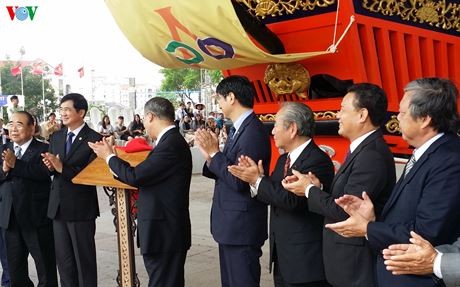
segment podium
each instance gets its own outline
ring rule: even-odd
[[[135,203],[131,195],[136,192],[136,188],[123,183],[115,179],[110,171],[108,166],[104,160],[96,158],[72,180],[73,183],[78,184],[98,186],[102,186],[109,199],[110,206],[113,206],[112,213],[114,216],[114,223],[117,234],[118,249],[119,267],[118,274],[116,280],[119,287],[136,287],[141,285],[137,275],[135,266],[134,247],[133,239],[137,226],[135,221],[136,217],[135,212]],[[126,153],[121,150],[117,150],[118,157],[128,162],[133,166],[137,165],[147,157],[149,151],[138,152],[134,153]]]

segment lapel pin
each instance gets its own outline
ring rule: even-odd
[[[82,137],[79,137],[79,140],[82,140]]]

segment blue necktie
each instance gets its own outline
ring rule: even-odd
[[[234,126],[232,126],[229,131],[229,133],[227,139],[227,144],[232,142],[233,140],[234,135],[236,130]]]
[[[235,135],[236,128],[233,126],[232,126],[229,131],[228,137],[229,139],[233,139],[234,133]]]
[[[22,148],[19,146],[15,146],[15,155],[17,159],[21,159],[22,155]]]
[[[74,136],[74,133],[73,132],[69,132],[67,135],[66,146],[66,147],[65,151],[67,155],[70,150],[72,145],[72,140]]]

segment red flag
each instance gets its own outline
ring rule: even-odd
[[[11,72],[12,76],[16,76],[20,74],[22,72],[22,68],[20,64],[11,68]]]
[[[57,76],[63,76],[63,68],[62,63],[58,64],[54,69],[54,74]]]
[[[84,75],[84,67],[83,66],[77,70],[79,74],[79,76],[81,79]]]
[[[35,75],[42,75],[44,73],[43,69],[42,64],[41,62],[37,62],[33,64],[33,68],[32,73]]]

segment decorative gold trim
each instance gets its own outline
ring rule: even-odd
[[[275,121],[276,119],[276,115],[274,114],[263,114],[258,116],[260,121],[264,122],[268,122]]]
[[[307,97],[307,91],[311,83],[311,79],[308,70],[302,65],[298,63],[278,63],[267,65],[264,76],[264,82],[269,86],[270,90],[274,93],[279,97],[283,95],[295,93],[298,97],[306,99]]]
[[[132,271],[132,263],[133,255],[131,251],[130,244],[133,240],[130,231],[131,227],[129,223],[129,218],[130,210],[126,207],[129,206],[129,202],[126,202],[127,196],[125,189],[117,189],[116,196],[116,200],[118,223],[118,232],[119,254],[120,266],[119,275],[121,275],[121,281],[120,279],[121,286],[132,286],[135,284],[132,281],[133,276]]]
[[[314,112],[315,120],[315,121],[326,120],[335,120],[337,119],[336,116],[338,112],[330,111],[327,111],[323,112]],[[258,115],[260,121],[261,120],[263,122],[268,122],[275,121],[276,119],[276,114],[260,114],[262,115]]]
[[[320,112],[314,113],[316,122],[317,121],[320,120],[336,120],[337,118],[337,113],[339,112],[330,111],[326,111],[324,112]]]
[[[432,26],[446,30],[454,30],[460,33],[460,4],[456,3],[450,3],[446,0],[441,1],[423,0],[412,0],[408,1],[404,0],[362,0],[362,7],[372,12],[382,14],[386,16],[391,16],[395,15],[400,17],[403,21],[411,21],[417,23],[426,23]]]
[[[399,127],[399,122],[396,115],[392,115],[390,120],[385,124],[385,127],[388,132],[392,134],[398,133],[400,132]]]
[[[336,0],[273,0],[235,0],[238,2],[246,6],[248,10],[251,14],[262,18],[262,19],[268,16],[274,17],[281,16],[284,14],[293,14],[297,10],[309,10],[311,11],[319,7],[321,8],[330,6],[336,3]]]

